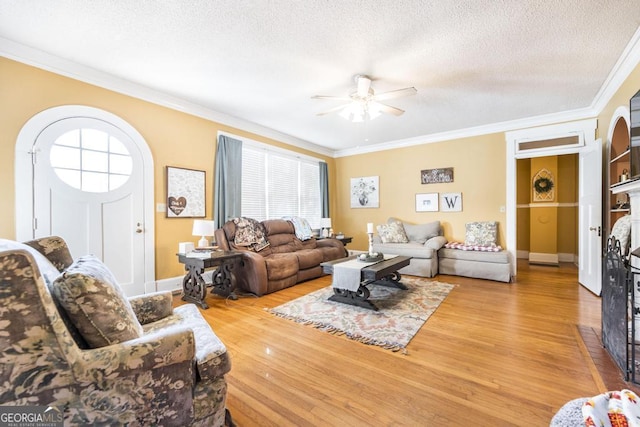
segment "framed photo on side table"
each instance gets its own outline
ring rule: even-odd
[[[416,212],[436,212],[439,210],[439,206],[438,193],[421,193],[416,195]]]
[[[166,217],[171,218],[201,218],[205,217],[205,171],[180,168],[168,166],[166,168]]]

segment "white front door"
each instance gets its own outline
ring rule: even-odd
[[[52,235],[62,236],[67,243],[74,259],[85,254],[93,254],[102,260],[110,269],[128,296],[145,293],[145,255],[143,189],[143,163],[141,154],[130,137],[115,125],[94,118],[74,117],[53,122],[37,136],[32,150],[34,154],[33,183],[34,238]]]
[[[579,276],[579,282],[596,295],[601,295],[602,248],[602,144],[600,138],[591,145],[580,151],[579,156]]]

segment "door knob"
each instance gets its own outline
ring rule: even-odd
[[[137,228],[136,228],[135,232],[139,234],[143,232],[143,229],[141,227],[141,223],[138,222],[137,224]]]
[[[589,231],[597,231],[599,237],[601,234],[601,227],[599,226],[595,227],[589,227]]]

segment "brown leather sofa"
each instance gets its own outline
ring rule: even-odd
[[[311,239],[302,241],[296,237],[294,227],[292,222],[280,219],[262,220],[269,246],[257,252],[242,246],[235,246],[236,224],[232,221],[227,222],[215,232],[216,243],[221,249],[243,251],[243,264],[235,269],[236,283],[238,288],[255,294],[259,296],[277,291],[323,275],[320,263],[345,257],[347,253],[341,241],[334,239]]]

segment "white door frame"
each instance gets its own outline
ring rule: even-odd
[[[517,265],[517,231],[516,196],[517,160],[529,158],[578,153],[583,150],[588,149],[595,143],[595,131],[597,127],[597,119],[590,119],[535,128],[506,132],[506,224],[506,244],[512,260],[512,274],[516,275]],[[518,143],[523,141],[544,140],[558,138],[577,135],[582,143],[569,146],[559,146],[523,151],[517,151]]]
[[[145,253],[144,260],[145,292],[155,291],[155,247],[154,204],[154,170],[152,154],[143,136],[134,128],[124,120],[113,114],[97,108],[79,105],[67,105],[48,109],[37,114],[27,121],[20,131],[16,142],[15,155],[16,239],[22,241],[34,239],[32,221],[34,212],[33,199],[33,178],[32,149],[40,133],[51,124],[57,121],[74,117],[85,117],[105,121],[117,127],[130,137],[142,154],[143,170],[143,199],[145,232],[144,233]]]

